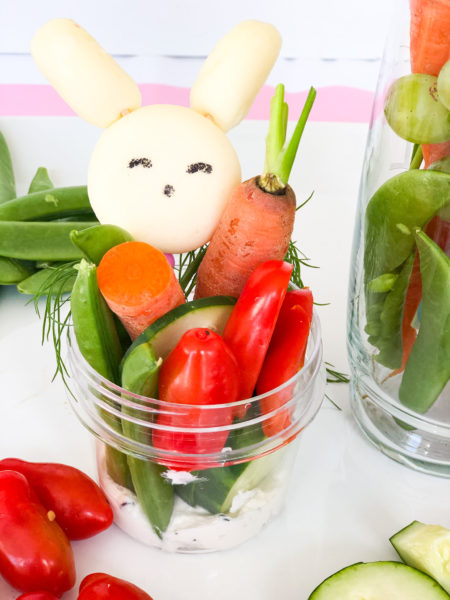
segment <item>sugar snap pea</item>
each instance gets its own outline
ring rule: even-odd
[[[152,461],[139,459],[129,455],[127,458],[136,495],[142,508],[155,532],[160,537],[167,527],[173,511],[174,497],[173,487],[161,474],[167,469]],[[125,359],[122,366],[122,387],[133,393],[152,398],[156,397],[157,391],[159,369],[162,361],[158,359],[151,345],[147,342],[136,347]],[[147,429],[124,418],[122,422],[122,428],[125,435],[130,438],[140,442],[151,443],[151,436]],[[142,420],[149,413],[128,407],[122,406],[122,413]],[[136,402],[136,398],[131,398],[132,402]]]
[[[403,309],[414,260],[414,254],[411,254],[405,262],[399,274],[391,288],[385,296],[379,317],[380,329],[376,339],[372,338],[372,343],[378,347],[380,351],[376,358],[378,362],[392,369],[400,368],[402,361],[402,329]]]
[[[418,335],[414,344],[405,369],[399,391],[400,401],[406,406],[420,413],[426,412],[435,401],[450,378],[450,260],[437,244],[430,239],[424,232],[418,231],[415,235],[420,258],[420,269],[422,281],[422,301],[421,320]]]
[[[23,263],[11,258],[0,257],[0,285],[7,285],[16,284],[29,277],[33,273],[34,269],[33,265],[30,263]]]
[[[39,167],[36,172],[31,182],[28,190],[28,194],[30,194],[54,188],[53,184],[50,179],[48,173],[47,169],[43,167]]]
[[[39,270],[19,282],[17,288],[20,293],[34,296],[41,293],[47,293],[46,285],[50,283],[55,271],[55,267],[47,267]],[[71,291],[76,277],[76,271],[74,270],[72,275],[68,275],[61,281],[56,282],[52,290],[48,290],[50,293],[67,293]]]
[[[46,221],[69,217],[76,215],[92,215],[92,210],[89,200],[86,186],[74,186],[42,190],[17,198],[8,201],[0,205],[0,221]]]
[[[82,229],[92,226],[92,223],[76,222],[34,222],[12,221],[0,221],[0,255],[13,258],[37,261],[39,260],[64,261],[82,259],[82,252],[71,243],[69,236],[70,232],[75,228]]]
[[[81,353],[87,362],[101,375],[113,383],[120,383],[119,366],[122,355],[122,350],[112,315],[98,288],[96,266],[89,263],[83,259],[78,266],[78,273],[71,294],[71,309],[74,333]],[[111,447],[106,445],[106,465],[109,474],[118,484],[132,488],[131,478],[127,463],[126,455]],[[121,431],[121,421],[102,409],[101,414],[103,419],[117,431]],[[101,397],[106,402],[111,404],[111,400]]]
[[[14,172],[8,147],[5,139],[2,133],[0,133],[0,204],[8,201],[16,197]]]
[[[414,234],[415,228],[421,228],[442,208],[450,203],[450,175],[442,172],[416,169],[405,172],[395,176],[383,184],[372,197],[368,204],[366,214],[366,235],[364,259],[365,283],[385,273],[393,273],[407,258],[415,248]]]
[[[425,170],[410,170],[390,179],[382,185],[372,197],[368,204],[366,214],[366,235],[364,257],[364,270],[366,305],[366,331],[369,335],[369,342],[381,350],[380,362],[392,368],[400,367],[398,362],[399,352],[393,352],[394,338],[398,339],[400,324],[397,318],[393,319],[392,307],[400,308],[397,301],[389,306],[394,297],[398,300],[401,287],[405,282],[404,276],[395,285],[395,293],[374,291],[380,282],[380,277],[388,275],[395,279],[406,269],[406,262],[415,251],[414,232],[416,228],[421,228],[437,213],[445,215],[450,203],[450,175],[442,172]],[[389,296],[390,300],[384,310],[384,304]],[[398,309],[395,315],[399,316]]]
[[[70,235],[71,242],[83,252],[84,256],[92,262],[98,265],[104,254],[113,247],[124,242],[133,241],[133,237],[126,231],[118,226],[105,224],[105,225],[98,224],[84,230],[73,230]]]

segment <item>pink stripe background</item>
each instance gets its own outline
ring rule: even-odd
[[[310,121],[323,122],[338,122],[365,123],[369,122],[374,95],[372,92],[352,87],[334,86],[318,88],[316,100],[310,116]],[[0,84],[0,116],[75,116],[70,108],[49,85],[21,84]],[[189,89],[185,88],[159,84],[148,83],[139,85],[143,99],[143,105],[165,103],[189,106]],[[248,115],[248,119],[268,119],[269,115],[270,99],[275,89],[265,85],[258,95]],[[289,120],[297,120],[307,94],[307,90],[295,93],[286,93],[286,99],[290,108]]]

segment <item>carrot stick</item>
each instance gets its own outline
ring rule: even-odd
[[[434,144],[422,144],[422,149],[424,161],[424,167],[427,168],[432,164],[450,155],[450,141]]]
[[[303,130],[315,98],[315,89],[311,89],[290,142],[285,146],[288,107],[284,100],[284,87],[280,84],[276,89],[271,105],[271,113],[266,148],[266,161],[264,174],[241,183],[232,193],[198,271],[197,284],[195,298],[217,295],[239,296],[248,278],[258,265],[269,260],[283,260],[286,254],[293,229],[296,209],[295,193],[287,183]]]
[[[113,312],[119,317],[132,339],[136,338],[148,325],[173,308],[185,302],[185,298],[174,272],[167,259],[162,252],[146,243],[133,241],[120,244],[110,249],[103,257],[97,269],[98,286],[107,303]]]
[[[410,0],[410,45],[411,65],[413,73],[422,73],[437,76],[442,67],[450,57],[449,37],[450,27],[450,3],[446,0]]]
[[[446,0],[410,0],[410,49],[411,67],[413,73],[422,73],[437,76],[443,66],[450,57],[450,2]],[[425,168],[440,159],[450,155],[450,142],[444,142],[439,144],[426,144],[422,145]]]

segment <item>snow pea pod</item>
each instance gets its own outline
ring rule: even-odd
[[[8,147],[4,137],[0,132],[0,204],[8,201],[16,197],[14,172]]]
[[[92,222],[53,222],[49,223],[45,222],[0,221],[0,255],[13,258],[37,261],[39,260],[64,261],[82,259],[82,252],[71,243],[69,236],[70,232],[75,228],[82,229],[92,226]]]
[[[69,293],[72,289],[76,276],[76,271],[73,269],[73,274],[67,273],[63,280],[58,280],[53,287],[49,285],[52,283],[52,277],[55,273],[55,267],[48,267],[39,270],[19,282],[17,288],[20,293],[30,295],[35,295],[41,293],[46,293],[49,286],[51,289],[48,293],[60,294],[63,293]]]
[[[28,195],[36,192],[40,192],[45,190],[49,190],[54,188],[53,184],[49,177],[47,169],[43,167],[39,167],[36,172],[31,182],[28,191]]]
[[[384,297],[379,316],[379,328],[378,335],[372,336],[371,343],[379,348],[380,351],[376,358],[378,362],[392,369],[399,368],[402,363],[403,347],[402,336],[402,330],[403,308],[414,261],[414,254],[411,254],[405,262],[399,274],[388,293]]]
[[[421,321],[417,338],[414,344],[406,366],[399,391],[400,401],[406,406],[420,413],[426,412],[437,398],[450,378],[450,260],[442,250],[422,231],[417,231],[415,236],[420,258],[423,298],[422,302]]]
[[[105,225],[98,224],[84,230],[73,230],[70,235],[71,242],[82,251],[85,257],[95,264],[98,265],[104,254],[113,247],[124,242],[133,241],[133,237],[126,231],[118,226],[105,224]]]
[[[399,352],[393,350],[394,339],[399,340],[401,325],[398,318],[401,314],[396,310],[397,318],[392,318],[394,305],[399,308],[399,303],[395,302],[390,306],[393,296],[382,313],[389,294],[376,291],[383,277],[395,281],[405,267],[406,262],[415,252],[414,230],[425,226],[435,214],[439,213],[442,218],[446,218],[450,205],[450,175],[442,172],[423,170],[411,170],[393,177],[383,184],[372,197],[368,204],[366,214],[366,235],[364,257],[364,273],[366,304],[366,331],[369,335],[369,342],[384,351],[379,358],[381,363],[392,368],[400,367],[398,360]],[[394,296],[399,300],[405,289],[399,290],[406,280],[402,278],[395,286]],[[389,330],[388,323],[393,328]]]
[[[29,277],[33,273],[34,269],[32,265],[30,264],[20,262],[14,259],[4,257],[0,257],[0,285],[7,285],[16,284]]]
[[[93,213],[89,200],[86,186],[75,186],[73,187],[53,188],[35,192],[21,197],[10,200],[0,205],[0,221],[46,221],[69,217],[76,215],[92,215]]]
[[[79,349],[82,355],[92,368],[102,376],[114,383],[120,383],[119,366],[122,355],[122,349],[111,312],[98,289],[96,266],[89,263],[83,259],[78,266],[78,273],[71,294],[71,308],[73,328]],[[131,487],[131,480],[125,454],[111,447],[106,445],[106,464],[109,475],[118,483],[127,487]],[[117,431],[121,431],[121,422],[105,410],[101,410],[102,418],[113,428]],[[101,396],[104,402],[111,404],[111,400]]]
[[[408,171],[395,176],[384,183],[372,197],[368,204],[366,214],[366,235],[364,259],[365,283],[385,273],[394,273],[415,249],[414,230],[421,228],[441,209],[450,203],[450,175],[442,172],[416,169]]]
[[[167,469],[150,460],[142,460],[129,455],[127,459],[130,470],[135,492],[142,508],[156,534],[160,537],[167,527],[172,514],[174,502],[174,493],[172,485],[161,474]],[[124,360],[122,368],[122,387],[133,393],[152,398],[156,397],[158,385],[158,375],[162,360],[158,359],[153,348],[148,342],[144,342],[135,348]],[[125,418],[122,421],[122,430],[126,436],[139,442],[150,443],[150,435],[148,429],[132,422]],[[147,418],[151,419],[151,413],[146,413],[141,410],[123,406],[121,411],[125,414],[142,420]],[[130,397],[131,402],[139,402],[136,398]]]

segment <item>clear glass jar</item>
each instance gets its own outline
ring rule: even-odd
[[[257,534],[282,508],[291,476],[300,433],[314,418],[322,402],[326,380],[323,360],[319,318],[315,315],[312,323],[304,366],[295,376],[272,392],[235,403],[247,407],[246,415],[242,420],[220,427],[207,426],[210,417],[215,423],[214,414],[223,409],[223,405],[195,407],[205,413],[202,428],[182,428],[157,424],[156,417],[166,411],[176,411],[180,415],[180,406],[133,394],[101,377],[83,358],[73,337],[69,337],[68,354],[72,406],[82,422],[97,438],[97,461],[100,484],[113,508],[116,524],[128,534],[146,544],[168,551],[190,553],[216,551],[236,546]],[[209,454],[188,454],[154,448],[151,437],[159,430],[176,435],[194,435],[208,443],[214,435],[226,440],[223,451]],[[260,398],[281,395],[284,403],[281,407],[266,414],[261,414]],[[264,435],[263,428],[282,414],[286,417],[283,429],[272,435]],[[132,426],[133,438],[124,434]],[[186,411],[194,407],[183,405]]]
[[[420,369],[413,369],[412,352],[408,355],[405,341],[408,334],[415,347],[423,324],[433,311],[436,318],[441,318],[440,333],[450,335],[445,309],[441,314],[442,307],[431,305],[439,300],[427,291],[407,328],[411,303],[413,280],[412,270],[418,266],[413,227],[404,227],[402,221],[412,223],[415,204],[401,204],[408,192],[398,185],[396,193],[384,186],[384,203],[374,200],[381,186],[390,179],[409,170],[414,145],[399,137],[387,123],[383,110],[389,88],[396,79],[411,72],[409,45],[409,9],[407,0],[401,0],[397,6],[381,65],[364,161],[354,235],[348,302],[348,352],[352,376],[351,385],[352,410],[361,429],[372,442],[388,456],[417,470],[450,478],[450,386],[449,381],[434,398],[425,398],[437,381],[432,366],[441,360],[441,368],[448,371],[449,365],[436,336],[434,346],[423,344],[427,325],[423,325],[421,345],[416,347],[416,365],[419,349],[424,359]],[[441,233],[440,246],[449,254],[449,203],[440,216],[438,229]],[[405,239],[410,246],[399,261],[400,248]],[[400,231],[395,243],[389,236],[394,226]],[[430,222],[429,215],[420,227],[426,232]],[[433,195],[425,185],[422,198]],[[394,216],[390,208],[395,206],[399,208]],[[411,385],[415,377],[420,385]],[[427,268],[435,269],[431,261]],[[440,277],[435,270],[431,276]]]

